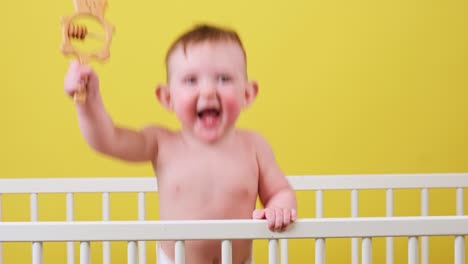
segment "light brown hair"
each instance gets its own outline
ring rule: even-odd
[[[205,24],[200,24],[191,29],[180,36],[173,42],[168,51],[166,55],[165,61],[167,67],[170,56],[180,45],[185,53],[188,46],[192,44],[198,44],[206,41],[211,42],[231,41],[239,45],[242,50],[244,57],[245,62],[246,60],[246,53],[241,40],[238,34],[233,30],[227,28],[223,28],[216,26]]]

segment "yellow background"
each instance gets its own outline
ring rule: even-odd
[[[249,76],[259,82],[260,92],[257,101],[240,117],[239,126],[258,130],[271,142],[281,166],[288,175],[315,174],[446,172],[468,172],[468,5],[466,0],[410,0],[382,1],[361,0],[219,1],[209,0],[187,1],[110,1],[105,17],[117,27],[111,48],[111,59],[105,64],[91,63],[100,76],[103,96],[108,110],[117,123],[138,129],[148,123],[159,122],[173,128],[178,127],[177,120],[157,103],[154,96],[154,85],[164,81],[165,72],[163,60],[167,47],[176,36],[198,22],[213,22],[238,29],[248,53]],[[153,175],[150,165],[125,163],[99,155],[88,148],[80,134],[72,101],[63,93],[63,77],[70,61],[60,53],[61,31],[60,17],[74,13],[73,0],[61,1],[28,1],[6,1],[2,2],[0,54],[0,82],[2,86],[0,110],[1,124],[1,157],[0,177],[75,177]],[[3,220],[28,220],[28,197],[19,195],[4,197]],[[64,196],[48,195],[41,202],[40,220],[64,220]],[[454,214],[454,194],[450,190],[431,191],[431,215]],[[419,215],[419,192],[410,190],[396,193],[396,215]],[[384,215],[384,192],[369,191],[361,193],[361,215]],[[134,219],[136,196],[116,195],[112,203],[112,219]],[[326,216],[349,216],[349,193],[341,192],[336,194],[326,194]],[[453,260],[452,239],[433,238],[431,242],[431,263],[449,263]],[[83,194],[76,201],[87,209],[77,210],[77,219],[100,219],[100,196]],[[349,260],[349,240],[328,240],[327,249],[329,263],[344,263]],[[313,260],[313,240],[291,241],[291,264]],[[5,245],[6,263],[28,263],[30,256],[28,244]],[[64,245],[45,244],[45,263],[64,263]],[[313,196],[299,192],[299,217],[314,217]],[[406,239],[397,239],[395,263],[406,262]],[[381,264],[384,259],[384,239],[375,239],[374,244],[374,261]],[[125,263],[124,244],[113,245],[113,263]],[[266,243],[260,241],[255,252],[258,263],[266,263]],[[148,205],[148,218],[157,219],[155,202]],[[93,261],[101,261],[100,250],[93,250]],[[152,194],[148,197],[156,202],[157,197]]]

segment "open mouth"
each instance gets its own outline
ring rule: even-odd
[[[221,110],[217,108],[206,108],[199,111],[197,111],[197,116],[205,128],[213,128],[217,126],[219,124],[221,115]]]
[[[197,111],[197,115],[199,118],[212,117],[219,117],[221,111],[218,109],[212,108],[208,108],[200,111]]]

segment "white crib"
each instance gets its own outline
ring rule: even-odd
[[[74,241],[80,244],[79,260],[80,264],[90,263],[90,242],[102,241],[102,262],[106,264],[111,263],[110,245],[111,241],[127,241],[127,264],[147,263],[146,241],[176,240],[175,255],[177,264],[185,263],[184,241],[194,239],[222,239],[222,264],[231,263],[231,240],[236,239],[268,240],[268,260],[269,264],[288,263],[288,239],[313,239],[315,247],[315,264],[326,264],[326,240],[336,238],[351,238],[351,264],[372,263],[373,239],[385,236],[385,264],[394,264],[394,237],[407,237],[407,262],[429,264],[429,236],[453,236],[453,264],[465,264],[466,241],[468,232],[468,216],[466,216],[464,189],[468,187],[468,173],[448,173],[444,174],[404,174],[357,175],[297,176],[288,177],[294,189],[298,192],[315,193],[315,211],[315,217],[300,219],[286,231],[281,233],[270,232],[263,220],[158,221],[146,219],[145,210],[147,203],[144,194],[157,192],[157,186],[155,177],[97,178],[48,178],[0,179],[0,264],[3,263],[2,243],[32,242],[32,264],[43,264],[43,244],[51,242],[67,242],[67,258],[53,263],[75,263]],[[110,193],[136,193],[138,197],[138,218],[133,221],[110,221]],[[79,193],[102,193],[102,221],[75,221],[74,212],[74,196]],[[38,221],[39,210],[38,205],[39,194],[61,193],[66,195],[66,221]],[[2,197],[19,193],[29,195],[30,221],[2,221]],[[429,189],[453,188],[456,202],[454,215],[429,216]],[[394,216],[394,193],[401,189],[415,189],[420,191],[420,216]],[[332,190],[348,190],[350,194],[350,215],[346,217],[325,217],[324,193]],[[366,190],[380,190],[385,192],[385,216],[359,216],[359,194]]]

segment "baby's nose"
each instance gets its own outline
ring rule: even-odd
[[[211,84],[207,83],[202,86],[200,90],[200,95],[207,97],[214,96],[216,93],[216,88],[214,84]]]

